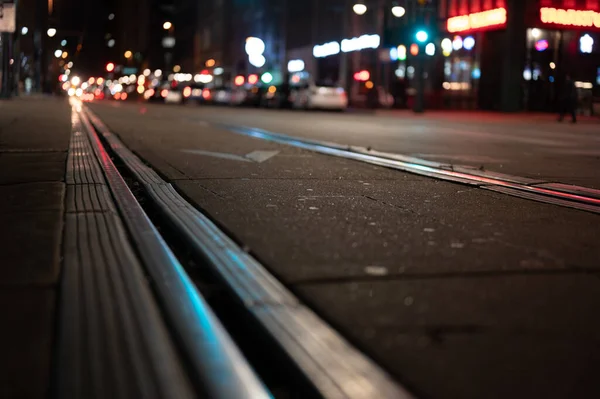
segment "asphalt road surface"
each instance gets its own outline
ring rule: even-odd
[[[252,252],[275,275],[313,309],[421,398],[584,398],[600,396],[597,373],[600,368],[600,341],[597,311],[600,301],[600,247],[598,243],[599,215],[531,201],[315,153],[235,134],[217,126],[223,124],[256,127],[296,136],[362,146],[439,161],[483,167],[493,171],[599,188],[600,137],[596,124],[560,125],[545,116],[531,122],[518,117],[481,115],[476,121],[443,113],[424,117],[390,113],[379,115],[315,113],[207,107],[187,107],[108,102],[90,105],[92,109],[131,148]]]

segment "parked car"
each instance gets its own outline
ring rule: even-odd
[[[232,90],[227,87],[219,87],[217,88],[211,89],[211,96],[213,104],[224,105],[230,105],[232,98]]]
[[[345,110],[348,105],[348,100],[347,95],[344,89],[336,85],[325,82],[319,82],[315,83],[307,83],[293,90],[290,96],[291,103],[294,108],[311,109]]]
[[[204,84],[198,83],[193,83],[188,85],[190,88],[190,94],[187,100],[193,102],[200,103],[198,104],[206,103],[210,101],[210,90],[206,88]]]

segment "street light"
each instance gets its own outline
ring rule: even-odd
[[[367,11],[367,7],[364,3],[360,2],[357,2],[353,7],[353,11],[358,15],[364,15]]]
[[[163,27],[164,30],[170,30],[172,27],[172,23],[168,21],[166,22],[164,22]]]
[[[48,38],[49,37],[54,37],[56,35],[57,31],[55,28],[49,28],[47,31]]]
[[[395,5],[397,6],[393,6],[391,10],[392,13],[395,17],[400,18],[404,16],[406,12],[406,10],[404,7]]]

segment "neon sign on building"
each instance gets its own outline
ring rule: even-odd
[[[477,30],[487,28],[492,28],[504,26],[507,20],[507,12],[505,8],[498,8],[491,10],[460,16],[449,18],[447,21],[447,29],[449,33]]]
[[[590,10],[559,9],[547,7],[540,8],[540,18],[542,23],[568,26],[583,27],[593,27],[600,28],[600,13]]]

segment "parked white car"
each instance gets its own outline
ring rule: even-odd
[[[341,87],[324,83],[308,83],[292,91],[291,98],[291,103],[294,108],[309,109],[318,109],[345,110],[348,106],[348,99],[345,90]]]

